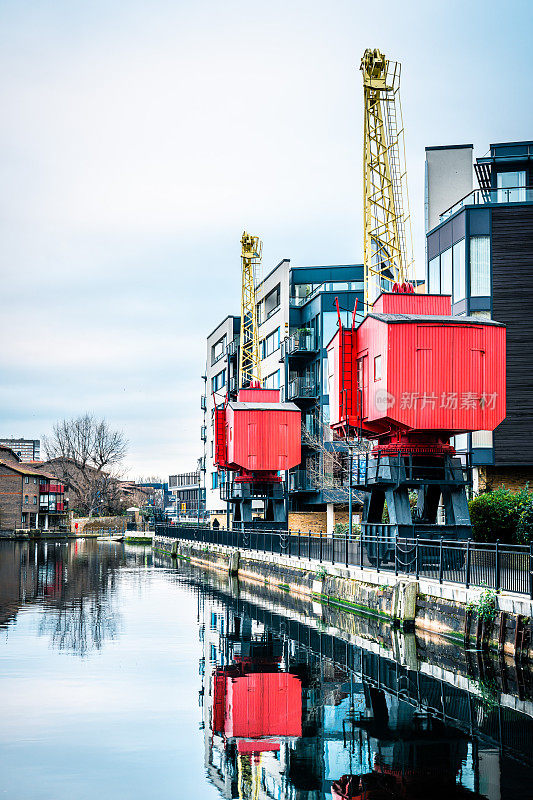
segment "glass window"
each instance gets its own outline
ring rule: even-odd
[[[263,387],[267,389],[280,389],[280,369],[266,377],[263,381]]]
[[[222,371],[215,375],[212,379],[212,391],[215,392],[221,388],[225,386],[226,380],[226,371],[222,369]]]
[[[480,297],[478,296],[489,297],[491,293],[490,247],[490,238],[487,234],[482,236],[474,236],[470,238],[470,290],[471,296]]]
[[[33,504],[36,505],[37,503],[37,498],[35,495],[33,498]]]
[[[226,337],[225,335],[220,339],[212,346],[211,351],[211,363],[214,363],[225,354],[226,346]]]
[[[218,487],[218,474],[217,472],[213,472],[212,475],[212,489],[217,489]]]
[[[24,481],[25,484],[28,484],[29,482],[29,477],[27,476],[25,476]]]
[[[441,258],[441,293],[445,295],[452,295],[452,285],[453,281],[452,270],[452,247],[441,253],[440,260]]]
[[[25,495],[25,504],[28,504],[29,500],[29,496],[27,495]]]
[[[526,199],[526,171],[510,171],[497,173],[498,202],[502,203],[509,202],[524,202]]]
[[[265,318],[267,318],[276,311],[280,304],[280,283],[265,297],[264,304]]]
[[[262,342],[262,358],[265,358],[270,355],[277,350],[280,346],[280,329],[278,328],[267,336]]]
[[[328,344],[338,329],[338,316],[336,311],[327,311],[323,313],[323,338],[322,340],[324,348]]]
[[[428,288],[430,294],[440,294],[440,256],[437,256],[430,260],[428,266],[428,278],[429,284]]]
[[[382,376],[381,355],[377,355],[374,359],[374,379],[375,381],[380,380]]]
[[[465,240],[463,238],[453,246],[453,302],[457,302],[466,298],[465,261]]]

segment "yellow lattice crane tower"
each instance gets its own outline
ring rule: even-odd
[[[403,283],[409,280],[413,262],[411,228],[406,177],[404,131],[399,92],[401,67],[398,62],[390,61],[377,49],[366,49],[360,67],[363,74],[364,100],[364,252],[365,278],[365,306],[367,310],[382,290],[391,290],[394,283]]]
[[[261,265],[262,243],[259,237],[251,235],[244,231],[241,238],[242,285],[241,302],[241,329],[240,336],[241,340],[239,368],[239,389],[248,386],[261,385],[261,367],[259,353],[258,331],[255,288],[257,281],[258,271]]]

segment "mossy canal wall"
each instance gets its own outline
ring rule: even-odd
[[[217,545],[199,544],[157,536],[154,540],[154,549],[208,568],[234,576],[240,581],[275,587],[296,597],[303,597],[369,617],[377,618],[404,629],[431,632],[479,650],[488,650],[533,661],[531,628],[532,604],[528,598],[500,594],[491,598],[494,608],[484,612],[480,599],[483,590],[423,579],[418,580],[368,569],[349,568],[251,551],[241,551]]]

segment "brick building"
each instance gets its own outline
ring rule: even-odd
[[[0,446],[0,530],[52,528],[57,527],[66,519],[66,507],[64,495],[64,485],[58,482],[55,476],[37,466],[22,462],[18,456],[8,447]]]

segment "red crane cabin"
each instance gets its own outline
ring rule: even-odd
[[[216,409],[215,416],[215,437],[216,447],[214,463],[221,468],[250,473],[272,473],[291,469],[301,462],[301,411],[294,403],[281,403],[279,390],[251,388],[239,390],[237,402],[228,402],[226,406]]]
[[[328,346],[328,385],[330,397],[330,418],[332,428],[361,427],[367,437],[376,438],[402,432],[431,432],[444,440],[455,434],[480,430],[493,430],[506,416],[506,368],[505,327],[499,323],[477,318],[452,316],[450,296],[392,293],[383,293],[375,302],[372,309],[357,328],[338,330]]]

